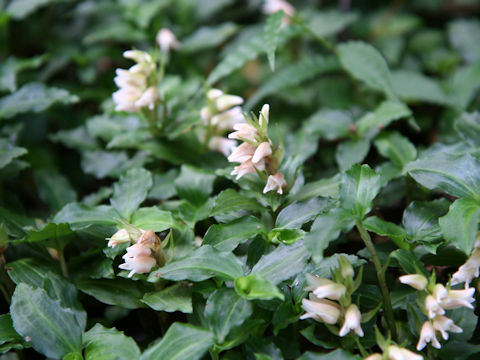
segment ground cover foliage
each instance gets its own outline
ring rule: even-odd
[[[319,359],[477,359],[480,355],[480,331],[477,324],[480,242],[477,237],[480,214],[480,4],[476,1],[306,1],[160,0],[31,0],[0,0],[0,201],[1,282],[0,359],[139,359],[144,360],[193,359]]]

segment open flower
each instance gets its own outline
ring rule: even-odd
[[[337,322],[340,315],[340,306],[336,303],[332,301],[324,299],[320,299],[311,294],[310,299],[311,300],[305,299],[302,300],[302,306],[306,313],[299,318],[302,319],[312,318],[318,321],[322,321],[328,324],[334,324]]]
[[[473,251],[472,254],[466,262],[466,263],[459,267],[458,271],[455,273],[453,275],[451,283],[453,285],[459,284],[463,282],[465,283],[465,287],[467,288],[473,279],[479,277],[480,271],[480,248],[476,247]],[[478,240],[477,238],[477,242],[474,244],[477,244]]]
[[[437,331],[441,332],[441,334],[444,340],[448,340],[449,336],[448,332],[458,333],[462,333],[464,331],[459,326],[455,325],[454,321],[453,320],[441,315],[439,315],[434,318],[433,323],[433,328]]]
[[[282,195],[283,193],[283,188],[287,185],[283,175],[282,173],[277,173],[273,175],[269,175],[268,180],[267,178],[267,183],[263,190],[263,193],[266,193],[270,191],[276,190],[278,194]]]
[[[462,290],[449,290],[446,297],[441,301],[441,306],[445,309],[453,309],[461,307],[466,307],[472,309],[474,308],[471,304],[476,300],[473,297],[475,290],[474,288],[469,288]],[[442,315],[444,314],[439,314]]]
[[[427,311],[429,319],[433,319],[435,316],[439,315],[443,315],[445,312],[443,308],[437,301],[434,296],[430,295],[428,295],[425,300],[425,307]]]
[[[423,356],[422,356],[411,351],[407,349],[393,345],[392,345],[388,347],[388,359],[391,360],[423,360]]]
[[[308,274],[306,278],[309,285],[306,290],[312,290],[317,298],[327,298],[333,300],[338,300],[345,295],[346,291],[346,287],[331,280],[325,278],[321,278],[313,275]]]
[[[360,325],[361,321],[361,314],[358,308],[355,304],[351,304],[348,308],[345,315],[345,320],[343,325],[339,332],[339,336],[342,337],[348,334],[353,329],[358,336],[363,337],[364,333]]]
[[[435,334],[435,330],[431,322],[430,321],[426,321],[423,325],[421,331],[419,340],[417,344],[417,350],[421,350],[425,347],[427,343],[432,343],[432,346],[438,349],[441,348],[441,345],[437,339]]]

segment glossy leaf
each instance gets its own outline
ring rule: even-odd
[[[415,160],[417,152],[415,146],[405,137],[396,132],[390,132],[388,133],[384,133],[378,137],[375,141],[375,146],[380,154],[385,157],[389,159],[393,164],[401,169],[403,169],[407,163]]]
[[[130,223],[135,226],[142,229],[148,230],[152,230],[155,232],[160,232],[168,229],[174,226],[175,224],[174,220],[171,213],[169,211],[161,210],[157,207],[143,207],[134,212],[131,218]]]
[[[243,298],[250,300],[269,300],[277,298],[277,299],[284,300],[284,295],[280,291],[277,286],[268,280],[257,274],[251,274],[247,276],[238,277],[234,283],[235,287],[235,291]]]
[[[401,227],[393,223],[386,221],[374,216],[366,218],[363,222],[364,227],[369,231],[373,232],[379,235],[388,237],[394,241],[399,247],[405,249],[409,250],[409,245],[405,240],[408,236],[406,231]]]
[[[362,163],[368,153],[370,149],[370,143],[368,139],[352,139],[339,144],[336,151],[335,157],[341,171],[345,171],[351,168],[355,164]]]
[[[145,294],[141,301],[143,302],[156,311],[164,311],[169,312],[180,311],[184,313],[193,313],[191,291],[186,284],[178,283],[162,290]]]
[[[310,200],[305,202],[296,202],[289,205],[280,211],[277,217],[276,222],[276,228],[288,228],[292,229],[295,228],[299,228],[305,223],[312,220],[326,208],[329,203],[325,200],[314,198]]]
[[[254,199],[243,196],[237,193],[234,189],[230,189],[222,191],[216,198],[215,203],[211,215],[213,216],[227,213],[231,212],[242,211],[263,211],[266,209]]]
[[[427,202],[415,201],[410,204],[404,212],[402,223],[409,236],[412,241],[421,241],[428,242],[437,239],[442,236],[438,220],[439,218],[447,213],[449,205],[449,202],[444,200],[437,200],[435,201]]]
[[[61,211],[57,213],[53,219],[53,222],[57,224],[64,223],[68,223],[73,231],[94,225],[107,226],[115,226],[117,223],[116,219],[119,219],[119,215],[113,207],[104,205],[93,207],[88,206],[78,203],[70,203],[64,207]]]
[[[137,345],[133,339],[124,335],[124,333],[114,328],[107,328],[98,323],[84,334],[83,341],[85,346],[85,360],[123,360],[138,359],[140,356],[140,351]]]

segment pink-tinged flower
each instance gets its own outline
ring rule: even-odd
[[[151,87],[147,89],[135,103],[136,107],[148,107],[152,111],[155,107],[155,103],[158,99],[158,95],[156,89],[153,87]]]
[[[252,158],[252,162],[254,163],[258,163],[260,161],[264,159],[272,154],[272,151],[271,146],[269,142],[262,142],[262,143],[258,145]]]
[[[239,105],[243,103],[243,98],[239,96],[233,95],[225,94],[218,97],[215,101],[215,105],[218,111],[221,112],[229,109],[235,106]]]
[[[333,281],[328,279],[315,276],[316,275],[307,274],[306,278],[308,285],[307,290],[312,291],[317,298],[327,298],[333,300],[339,300],[346,292],[346,288],[343,284],[339,284]]]
[[[136,243],[131,246],[127,248],[127,252],[121,257],[124,259],[141,256],[150,256],[152,252],[149,246],[144,245],[137,243]]]
[[[210,110],[207,106],[206,106],[202,108],[200,112],[200,115],[202,119],[204,124],[207,125],[208,125],[212,117],[212,114]]]
[[[462,333],[464,331],[459,326],[455,325],[454,321],[453,320],[441,315],[438,316],[433,319],[433,328],[437,331],[441,332],[441,334],[444,340],[448,340],[449,336],[448,332],[458,333]]]
[[[404,275],[399,277],[400,282],[404,284],[406,284],[418,290],[423,290],[425,289],[428,282],[427,278],[422,275],[418,274],[412,274],[410,275]]]
[[[247,174],[256,172],[256,170],[261,171],[265,170],[265,163],[263,160],[255,164],[253,164],[251,160],[247,160],[234,168],[234,169],[231,173],[231,175],[237,175],[236,180],[240,179],[242,177]]]
[[[245,123],[245,119],[240,106],[236,106],[228,110],[220,113],[216,115],[211,118],[211,124],[218,127],[219,130],[232,130],[236,124]]]
[[[287,15],[287,16],[282,19],[282,26],[285,26],[290,23],[288,16],[290,16],[290,17],[294,15],[295,11],[294,7],[286,1],[284,0],[266,0],[262,8],[263,13],[269,15],[267,14],[272,14],[277,12],[281,10],[282,11]]]
[[[423,360],[423,356],[417,354],[407,349],[403,348],[393,345],[392,345],[388,347],[388,359],[391,360]]]
[[[302,306],[306,313],[299,318],[302,319],[312,318],[318,321],[322,321],[328,324],[336,324],[340,315],[340,306],[336,303],[332,301],[324,299],[319,299],[312,296],[312,300],[304,299],[302,301]]]
[[[228,157],[236,147],[236,141],[234,140],[230,140],[219,136],[215,136],[210,139],[208,145],[209,149],[212,150],[221,152],[224,156]]]
[[[428,295],[425,300],[425,307],[427,311],[428,315],[429,318],[432,319],[436,316],[438,315],[442,315],[446,312],[444,310],[437,301],[434,296],[430,295]]]
[[[120,229],[114,234],[113,234],[111,238],[107,238],[108,241],[109,239],[108,246],[113,248],[119,244],[124,243],[130,242],[132,240],[127,230],[125,229]]]
[[[156,40],[159,45],[162,52],[167,52],[171,49],[178,49],[180,46],[180,44],[175,36],[172,31],[166,28],[162,28],[164,29],[159,30],[156,37]]]
[[[215,100],[221,96],[223,95],[223,91],[219,89],[217,89],[213,88],[215,89],[210,89],[207,93],[207,97],[210,101],[214,101]]]
[[[441,302],[441,306],[445,309],[453,309],[461,307],[466,307],[472,309],[474,308],[471,304],[476,300],[473,297],[475,290],[474,288],[469,288],[462,290],[449,290],[446,298]],[[444,314],[439,314],[442,315]]]
[[[430,321],[426,321],[423,325],[421,330],[420,337],[420,338],[417,344],[417,350],[421,350],[425,347],[427,343],[431,343],[433,347],[437,348],[437,349],[441,348],[441,345],[437,339],[435,333],[435,329],[434,329],[432,324]]]
[[[282,195],[283,193],[283,188],[287,185],[283,175],[282,173],[277,173],[274,175],[270,175],[267,180],[267,183],[264,189],[263,188],[263,193],[266,193],[270,191],[276,190],[278,194]]]
[[[128,277],[132,277],[136,273],[142,274],[150,272],[152,268],[156,265],[156,261],[153,257],[147,256],[139,256],[135,257],[125,258],[125,263],[119,265],[119,268],[125,270],[130,270]]]
[[[232,139],[243,140],[247,140],[252,142],[256,142],[256,137],[259,135],[257,131],[254,127],[249,124],[245,123],[241,123],[233,126],[233,129],[236,130],[236,131],[228,135],[228,138]]]
[[[142,93],[139,89],[131,87],[124,87],[113,93],[113,99],[116,104],[115,110],[120,111],[135,112],[139,110],[139,107],[135,105],[136,101],[141,97]]]
[[[137,73],[133,73],[127,70],[123,69],[116,69],[116,75],[117,75],[114,79],[115,84],[120,88],[126,87],[141,88],[146,88],[146,80],[145,76]]]
[[[228,158],[229,163],[230,162],[237,162],[242,163],[246,161],[251,160],[255,152],[256,148],[252,145],[248,143],[242,143],[242,144],[235,148],[232,153]]]
[[[351,304],[346,311],[344,323],[342,327],[339,332],[339,336],[342,337],[348,334],[353,329],[358,336],[363,337],[364,333],[360,325],[361,321],[361,314],[358,308],[355,304]]]

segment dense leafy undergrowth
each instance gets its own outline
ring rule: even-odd
[[[214,359],[389,360],[436,359],[460,360],[480,358],[480,337],[476,305],[480,257],[480,240],[476,240],[480,215],[480,4],[476,1],[301,1],[167,0],[6,0],[0,2],[0,203],[1,289],[0,359],[121,359],[164,360]]]

